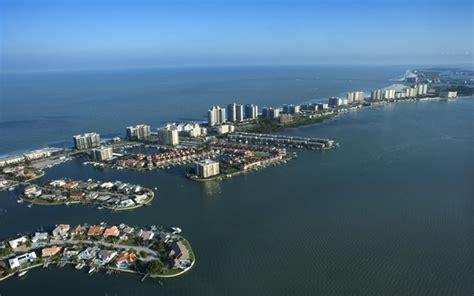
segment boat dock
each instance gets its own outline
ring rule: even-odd
[[[336,143],[334,140],[319,138],[301,137],[287,136],[283,135],[265,134],[254,133],[240,132],[235,132],[237,133],[228,134],[227,139],[234,142],[255,144],[266,145],[273,145],[285,147],[299,148],[303,148],[316,150],[323,149],[328,149],[336,147]]]

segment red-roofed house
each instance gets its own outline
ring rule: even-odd
[[[118,237],[120,233],[118,228],[116,226],[112,226],[112,227],[105,229],[104,234],[103,232],[103,237]]]

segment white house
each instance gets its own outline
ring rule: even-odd
[[[17,268],[20,267],[25,264],[28,263],[34,262],[37,258],[36,253],[34,252],[29,252],[31,253],[26,253],[16,257],[9,259],[9,264],[11,269]]]
[[[14,249],[18,248],[19,245],[22,244],[26,243],[28,240],[25,236],[12,240],[10,240],[9,243],[12,249]]]

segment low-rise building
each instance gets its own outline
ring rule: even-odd
[[[457,96],[457,91],[447,91],[443,92],[440,92],[439,95],[440,97],[445,98],[456,98]]]
[[[9,260],[9,264],[11,269],[19,268],[29,263],[32,263],[37,260],[37,257],[35,252],[29,252],[10,259]]]
[[[90,227],[87,233],[87,236],[96,236],[101,235],[103,231],[103,227],[99,226],[90,226]]]
[[[35,243],[39,242],[40,241],[44,241],[48,239],[48,233],[46,232],[41,232],[43,233],[38,232],[37,231],[31,239],[32,242]]]
[[[68,233],[70,229],[70,225],[66,224],[60,224],[52,231],[52,235],[55,237],[67,237]]]
[[[218,125],[217,130],[216,128],[218,134],[220,135],[234,132],[235,130],[235,129],[234,125],[228,124],[224,124],[219,126]]]
[[[106,228],[103,234],[104,239],[105,238],[110,237],[118,237],[120,233],[119,228],[118,230],[117,226],[111,226],[113,227]]]
[[[128,252],[124,252],[117,256],[117,257],[115,261],[116,263],[116,267],[119,268],[125,269],[128,268],[134,264],[137,258],[136,254]]]
[[[62,249],[62,247],[58,246],[53,246],[51,247],[44,248],[41,250],[42,256],[40,257],[50,257],[55,255],[59,253]]]
[[[23,236],[16,239],[12,240],[9,241],[9,244],[12,249],[16,249],[20,246],[26,244],[27,241],[28,243],[28,238],[25,236]]]

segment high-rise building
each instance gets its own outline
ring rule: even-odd
[[[334,97],[332,97],[328,99],[328,105],[332,107],[337,107],[342,105],[342,99],[340,98]]]
[[[150,127],[151,126],[143,124],[142,124],[134,126],[130,126],[126,128],[127,138],[130,140],[144,140],[149,138],[150,136]]]
[[[325,103],[318,103],[317,105],[319,110],[323,110],[328,109],[329,105]]]
[[[237,120],[236,112],[237,114],[236,108],[237,104],[236,103],[232,103],[227,106],[226,115],[227,113],[227,121],[234,122]]]
[[[196,174],[199,178],[208,178],[219,174],[220,172],[219,162],[207,159],[207,160],[200,161],[196,162],[196,168],[195,166]]]
[[[427,94],[428,86],[427,84],[419,84],[415,86],[417,90],[417,94],[420,95],[425,95]]]
[[[163,145],[169,145],[174,146],[179,144],[179,137],[178,130],[176,127],[172,126],[168,126],[160,129],[158,129],[158,142]]]
[[[243,105],[235,104],[237,103],[232,103],[227,106],[227,121],[234,122],[240,122],[244,120],[244,110]]]
[[[354,92],[348,92],[347,95],[346,99],[347,97],[348,104],[356,103],[360,103],[364,101],[364,92],[358,91]]]
[[[85,133],[87,134],[73,136],[73,139],[75,148],[79,150],[92,148],[97,147],[100,145],[100,135],[96,133]]]
[[[375,101],[382,100],[383,98],[383,91],[379,89],[380,90],[373,90],[371,93],[371,101]]]
[[[242,122],[244,119],[244,106],[242,105],[236,105],[236,121],[238,122]]]
[[[245,119],[256,119],[258,115],[258,106],[253,104],[248,104],[246,105],[245,106]]]
[[[383,99],[394,99],[395,97],[395,90],[391,89],[386,89],[388,90],[384,90],[383,97]]]
[[[92,153],[92,158],[95,160],[101,161],[105,161],[113,157],[113,151],[112,147],[101,147],[99,148],[93,149],[91,155]]]
[[[299,105],[295,105],[291,104],[290,105],[286,104],[284,105],[283,106],[283,113],[288,114],[296,114],[300,112],[300,107]]]
[[[416,97],[418,93],[417,92],[417,88],[415,87],[411,88],[409,88],[405,89],[406,95],[406,97]]]
[[[271,119],[275,119],[279,117],[280,113],[280,110],[276,108],[270,108],[269,111],[269,116]]]
[[[222,108],[218,106],[212,106],[211,109],[208,110],[208,122],[209,126],[213,126],[217,124],[221,124],[226,122],[226,112],[225,108]]]

